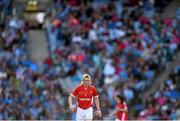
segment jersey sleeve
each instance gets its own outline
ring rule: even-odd
[[[124,108],[128,108],[127,105],[127,103],[125,102],[123,102]]]
[[[93,88],[93,95],[94,97],[98,97],[99,96],[97,91],[96,88]]]
[[[71,93],[72,96],[75,97],[78,95],[79,87],[78,87],[74,89]]]

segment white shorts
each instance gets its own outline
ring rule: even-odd
[[[79,107],[77,109],[76,117],[76,121],[81,121],[88,120],[92,120],[93,118],[93,111],[92,107],[91,107],[87,109],[83,109]]]

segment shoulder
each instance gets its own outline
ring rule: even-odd
[[[94,86],[90,85],[89,85],[91,89],[96,90],[96,88]]]
[[[77,86],[76,89],[81,89],[82,87],[82,85],[81,84]]]
[[[82,88],[82,85],[78,85],[78,86],[74,88],[74,90],[78,90]]]
[[[127,106],[127,103],[124,101],[123,100],[123,105],[126,106]]]

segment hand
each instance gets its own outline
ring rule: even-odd
[[[96,114],[98,117],[102,117],[102,113],[101,110],[96,110]]]
[[[126,112],[124,111],[125,109],[120,108],[116,108],[116,111]]]
[[[107,115],[109,116],[107,117],[111,117],[115,114],[111,113]]]
[[[70,106],[69,108],[71,112],[74,112],[75,110],[75,106]]]
[[[115,115],[117,111],[116,110],[113,110],[113,112],[112,110],[110,114],[108,114],[108,117],[111,117]]]
[[[117,107],[116,108],[117,111],[121,111],[121,108]]]

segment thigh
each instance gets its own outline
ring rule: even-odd
[[[92,120],[93,118],[93,110],[91,106],[90,109],[89,107],[86,111],[85,109],[85,120]]]
[[[77,108],[76,117],[76,121],[84,121],[84,110],[80,108]]]

